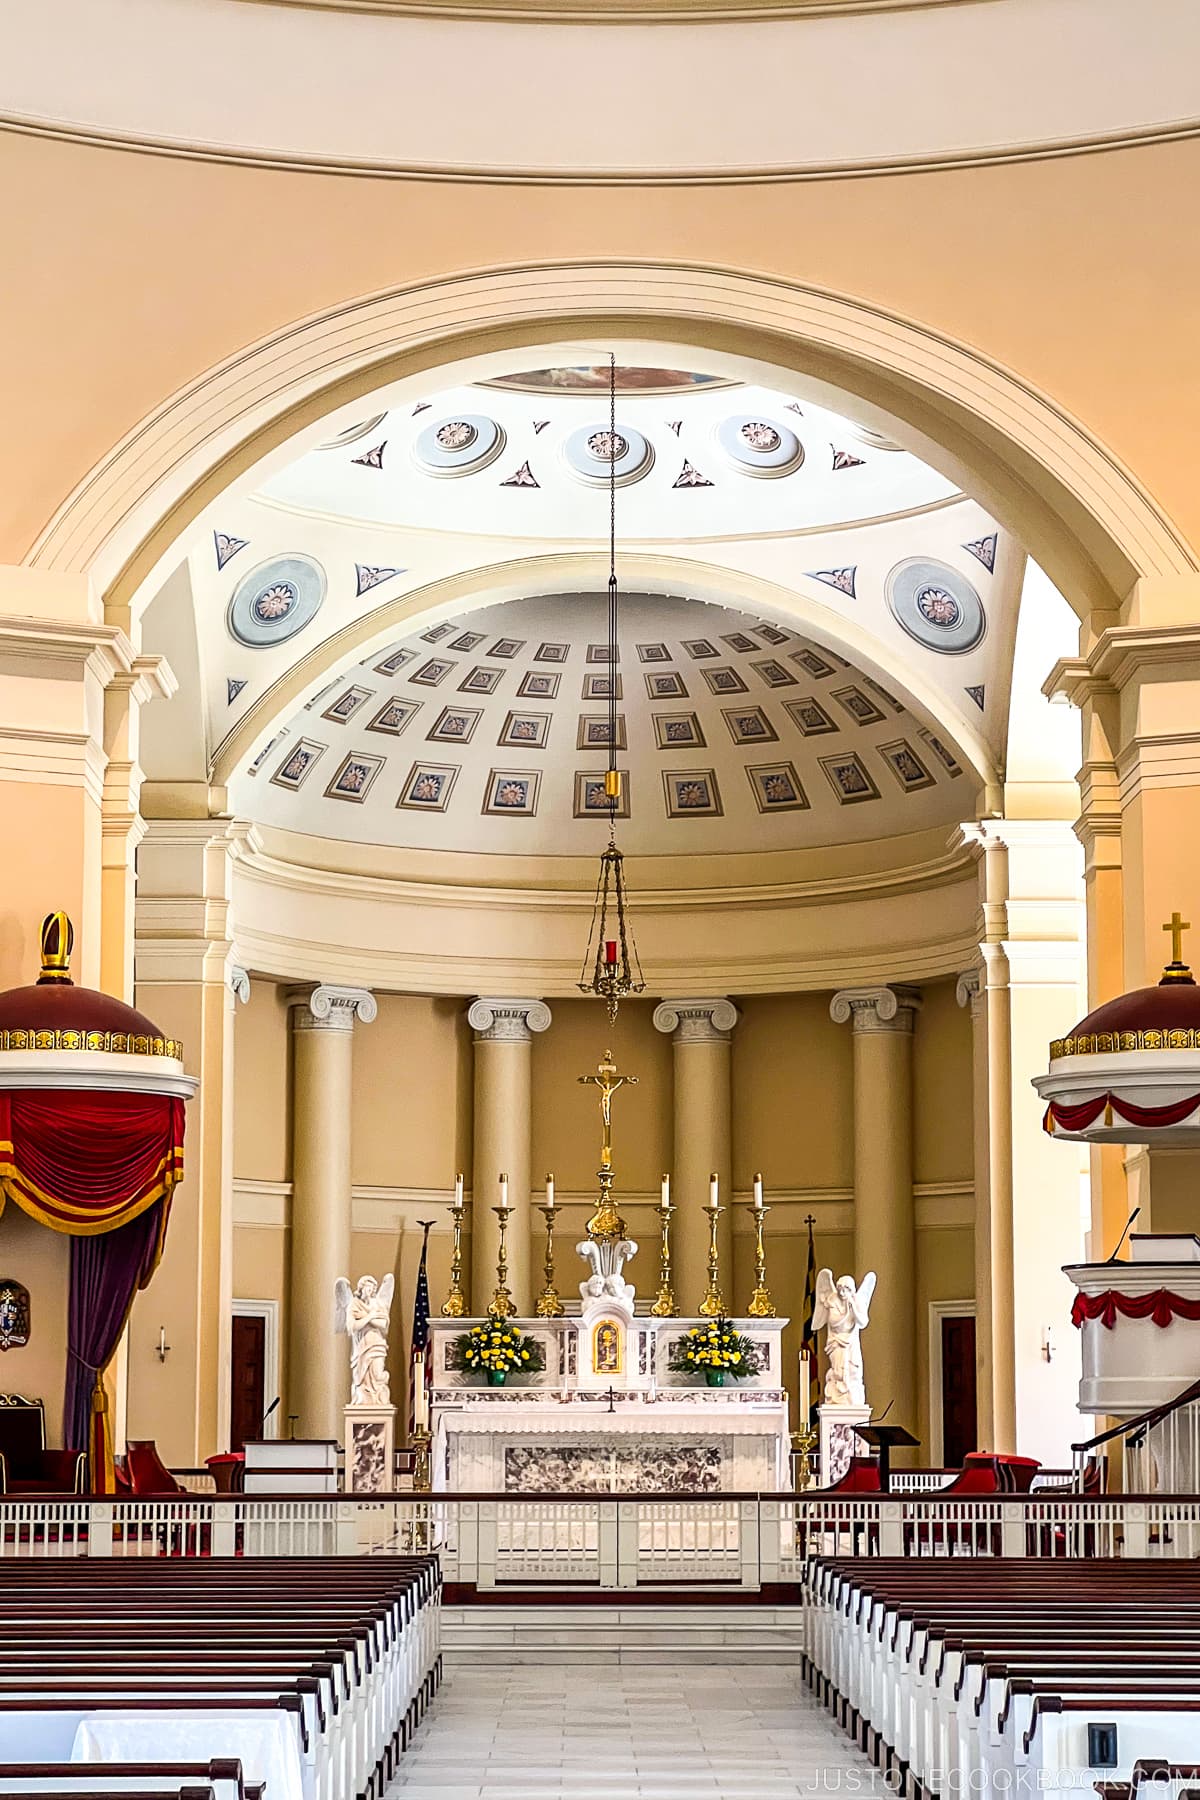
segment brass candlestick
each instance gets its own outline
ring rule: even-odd
[[[810,1426],[792,1433],[791,1438],[793,1453],[796,1458],[795,1483],[798,1491],[804,1491],[812,1484],[813,1478],[810,1459],[819,1437],[818,1431]]]
[[[554,1224],[557,1208],[544,1203],[538,1209],[544,1218],[546,1229],[546,1242],[544,1264],[545,1285],[536,1302],[535,1312],[538,1317],[561,1317],[564,1313],[563,1303],[554,1284],[554,1263],[553,1242]]]
[[[462,1271],[462,1232],[464,1205],[457,1200],[450,1204],[453,1232],[453,1244],[449,1291],[441,1309],[441,1315],[448,1317],[463,1317],[466,1311],[466,1297],[461,1283]]]
[[[678,1312],[671,1279],[670,1219],[678,1208],[668,1201],[659,1207],[661,1227],[660,1265],[660,1283],[657,1296],[650,1309],[652,1316],[663,1318],[674,1317]]]
[[[707,1208],[710,1226],[710,1243],[708,1255],[708,1285],[698,1308],[699,1314],[705,1317],[725,1317],[726,1309],[719,1282],[718,1221],[727,1209],[721,1205],[711,1206]]]
[[[414,1452],[413,1487],[414,1491],[429,1492],[431,1488],[431,1434],[427,1426],[421,1425],[414,1427],[411,1436],[411,1445]]]
[[[499,1230],[499,1239],[497,1261],[497,1285],[488,1309],[488,1316],[499,1319],[506,1319],[514,1314],[515,1308],[513,1298],[507,1286],[507,1276],[508,1270],[506,1244],[506,1235],[510,1209],[505,1206],[494,1206],[492,1210],[498,1220]]]
[[[776,1309],[767,1290],[763,1231],[765,1219],[771,1208],[767,1206],[753,1205],[747,1208],[756,1224],[755,1272],[756,1284],[747,1309],[748,1316],[759,1318],[776,1317]]]

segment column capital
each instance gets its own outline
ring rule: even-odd
[[[468,1022],[475,1035],[475,1042],[530,1042],[532,1033],[546,1032],[552,1020],[551,1010],[543,1000],[534,998],[504,998],[476,997],[469,1005],[467,1014]]]
[[[248,1003],[250,998],[250,980],[248,972],[245,968],[237,964],[230,964],[227,973],[228,986],[234,1002]]]
[[[923,1004],[921,995],[915,989],[880,985],[841,989],[833,995],[830,1005],[830,1016],[836,1024],[851,1022],[854,1034],[884,1032],[911,1034],[916,1013]]]
[[[983,1003],[984,987],[983,970],[977,967],[963,972],[958,976],[956,984],[956,1002],[961,1007],[970,1006],[973,1017],[977,1014]]]
[[[704,1042],[727,1042],[740,1017],[736,1007],[726,996],[705,998],[665,999],[653,1010],[653,1025],[658,1031],[672,1034],[674,1044]]]
[[[371,1023],[377,1016],[377,1001],[369,990],[323,983],[311,988],[289,990],[287,997],[293,1030],[329,1030],[350,1033],[356,1019],[364,1023]]]

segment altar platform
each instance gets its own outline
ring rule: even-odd
[[[789,1416],[779,1356],[783,1319],[741,1319],[733,1322],[753,1344],[757,1367],[751,1377],[716,1388],[668,1368],[678,1341],[699,1319],[638,1316],[626,1320],[616,1308],[601,1316],[516,1321],[543,1349],[546,1368],[537,1374],[512,1376],[502,1388],[492,1388],[454,1367],[454,1341],[476,1321],[461,1319],[431,1323],[435,1430],[431,1474],[435,1491],[506,1493],[713,1493],[781,1490],[789,1485]]]

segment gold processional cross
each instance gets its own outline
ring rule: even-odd
[[[1172,915],[1170,921],[1162,926],[1163,931],[1171,933],[1172,943],[1172,953],[1171,960],[1173,964],[1180,964],[1182,960],[1182,934],[1191,928],[1190,922],[1184,921],[1180,913],[1176,910]]]
[[[613,1179],[612,1156],[612,1099],[616,1092],[624,1085],[637,1085],[638,1078],[619,1072],[610,1050],[606,1049],[595,1074],[577,1077],[579,1084],[596,1086],[600,1091],[600,1107],[603,1127],[602,1136],[601,1166],[598,1172],[601,1186],[600,1200],[596,1211],[588,1221],[588,1236],[594,1239],[622,1238],[625,1234],[624,1223],[616,1211],[611,1194]]]

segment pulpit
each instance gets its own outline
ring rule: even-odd
[[[1136,1234],[1130,1240],[1131,1260],[1067,1266],[1066,1273],[1078,1290],[1071,1316],[1082,1335],[1082,1375],[1078,1405],[1081,1412],[1127,1419],[1174,1400],[1195,1379],[1200,1368],[1200,1236]]]

